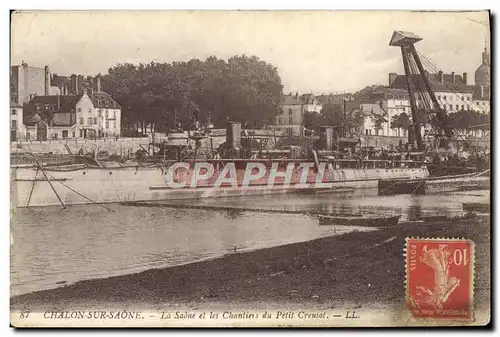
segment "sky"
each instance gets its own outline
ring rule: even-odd
[[[204,59],[211,55],[226,59],[235,54],[255,55],[278,68],[286,92],[312,93],[353,92],[372,84],[387,85],[389,72],[403,73],[400,48],[388,46],[393,30],[411,31],[424,39],[414,46],[444,72],[469,73],[469,84],[473,84],[473,74],[481,62],[481,54],[489,40],[489,18],[487,12],[470,12],[336,11],[204,11],[87,12],[46,12],[15,12],[11,19],[11,64],[16,65],[24,61],[30,65],[42,67],[48,65],[53,73],[68,75],[74,73],[88,75],[105,74],[112,65],[125,62],[136,63],[186,61],[192,58]]]

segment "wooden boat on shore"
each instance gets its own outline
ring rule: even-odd
[[[425,194],[426,190],[426,185],[424,179],[378,179],[378,185],[379,195],[388,196],[386,195],[409,194],[414,194],[421,195]]]
[[[489,203],[469,202],[467,203],[463,203],[463,210],[470,212],[489,213],[490,213],[491,207]]]
[[[326,187],[324,188],[307,188],[299,189],[298,188],[297,193],[302,194],[313,194],[313,195],[317,194],[321,194],[342,193],[354,193],[355,189],[351,187]]]
[[[368,226],[373,227],[390,226],[397,225],[401,216],[402,215],[392,216],[371,216],[349,215],[319,215],[319,225],[331,225],[354,226]]]

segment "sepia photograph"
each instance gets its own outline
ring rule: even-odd
[[[491,11],[184,10],[180,11],[14,10],[10,12],[10,323],[13,328],[40,327],[374,327],[487,326],[491,318],[491,72]]]

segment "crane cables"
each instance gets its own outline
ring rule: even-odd
[[[467,107],[475,105],[479,110],[485,114],[488,114],[488,111],[487,111],[482,107],[478,104],[472,100],[467,100],[465,97],[464,99],[465,95],[463,92],[457,91],[460,89],[453,89],[449,87],[449,84],[443,83],[446,87],[454,93],[455,93],[456,97],[462,101]],[[435,91],[435,88],[433,84],[431,82],[431,85]],[[444,101],[443,103],[443,107],[445,105]]]
[[[474,105],[480,110],[485,113],[489,113],[482,106],[478,104],[473,100],[469,101],[465,101],[464,99],[465,93],[461,91],[459,87],[456,84],[444,82],[443,84],[449,89],[456,94],[458,98],[468,105]],[[431,72],[438,73],[439,71],[437,67],[427,58],[419,52],[417,51],[418,54],[425,65]],[[462,96],[458,95],[461,94]]]
[[[470,105],[471,101],[473,103],[472,104],[477,106],[484,114],[488,114],[489,112],[484,109],[478,104],[472,100],[467,102],[464,98],[465,94],[463,92],[459,91],[460,89],[455,85],[451,83],[442,83],[453,92],[454,92],[459,99],[467,105]],[[417,52],[421,57],[422,61],[425,63],[427,70],[431,70],[432,72],[437,73],[438,71],[437,67],[429,60],[423,55],[421,53]],[[460,138],[465,141],[469,141],[466,139],[466,135],[464,135],[455,130],[456,135]],[[430,83],[433,90],[436,91],[432,83]],[[454,88],[450,88],[450,84],[452,87]],[[446,103],[442,103],[444,107],[444,105]],[[462,97],[460,95],[461,93]]]
[[[452,83],[443,83],[445,86],[449,88],[452,92],[456,93],[458,97],[462,99],[465,96],[464,92],[460,91],[460,88],[456,85]],[[423,55],[421,53],[417,52],[420,56],[421,56],[422,60],[431,71],[437,73],[438,71],[437,67],[427,58]],[[472,102],[472,104],[477,106],[477,108],[478,108],[484,112],[487,113],[487,111],[480,105],[473,101],[471,101],[468,103],[466,102],[464,103],[471,104],[470,102]],[[462,97],[458,96],[458,94],[462,94]],[[451,86],[452,88],[449,87]]]
[[[429,112],[430,110],[437,109],[441,109],[440,105],[433,107],[434,104],[431,99],[430,94],[425,86],[423,82],[425,80],[420,78],[420,76],[425,76],[425,74],[420,74],[417,67],[416,60],[412,54],[409,58],[409,64],[410,72],[415,76],[411,76],[411,81],[417,89],[415,92],[416,98],[419,103],[421,103],[423,109],[427,113],[424,116],[428,117],[428,121],[423,121],[424,124],[430,124],[434,130],[438,133],[443,128],[443,124],[448,122],[446,121],[439,121],[436,115]],[[456,130],[450,128],[453,133],[460,139],[467,141],[464,135],[463,135]],[[430,71],[424,68],[429,68],[429,62],[426,58],[424,64],[428,66],[423,68],[428,72]],[[435,88],[429,80],[429,85],[431,89],[435,92]],[[432,64],[430,64],[430,68],[433,68]],[[422,109],[416,109],[421,111]],[[457,95],[457,97],[462,98]],[[416,113],[418,114],[418,110]]]
[[[411,75],[410,80],[416,90],[414,92],[416,101],[419,102],[420,107],[416,106],[418,111],[416,111],[417,117],[427,117],[425,121],[421,121],[425,124],[429,123],[436,129],[440,128],[439,122],[434,114],[428,112],[434,108],[440,109],[438,107],[434,107],[431,99],[430,94],[425,87],[423,83],[424,80],[419,77],[425,75],[420,74],[418,68],[414,55],[409,54],[408,61]],[[419,112],[423,109],[427,113],[424,115],[420,115]]]

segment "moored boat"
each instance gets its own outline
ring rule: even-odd
[[[385,163],[372,161],[373,168],[361,169],[349,167],[350,161],[341,162],[342,166],[334,166],[328,161],[320,160],[316,163],[306,159],[215,159],[197,160],[176,161],[129,166],[127,164],[114,167],[82,165],[45,166],[11,167],[13,205],[17,207],[60,205],[61,201],[68,205],[91,203],[89,199],[97,203],[185,199],[209,197],[232,197],[236,196],[294,192],[302,188],[321,191],[334,191],[338,188],[375,188],[379,178],[401,177],[419,179],[429,176],[426,167],[404,168],[377,168]]]

